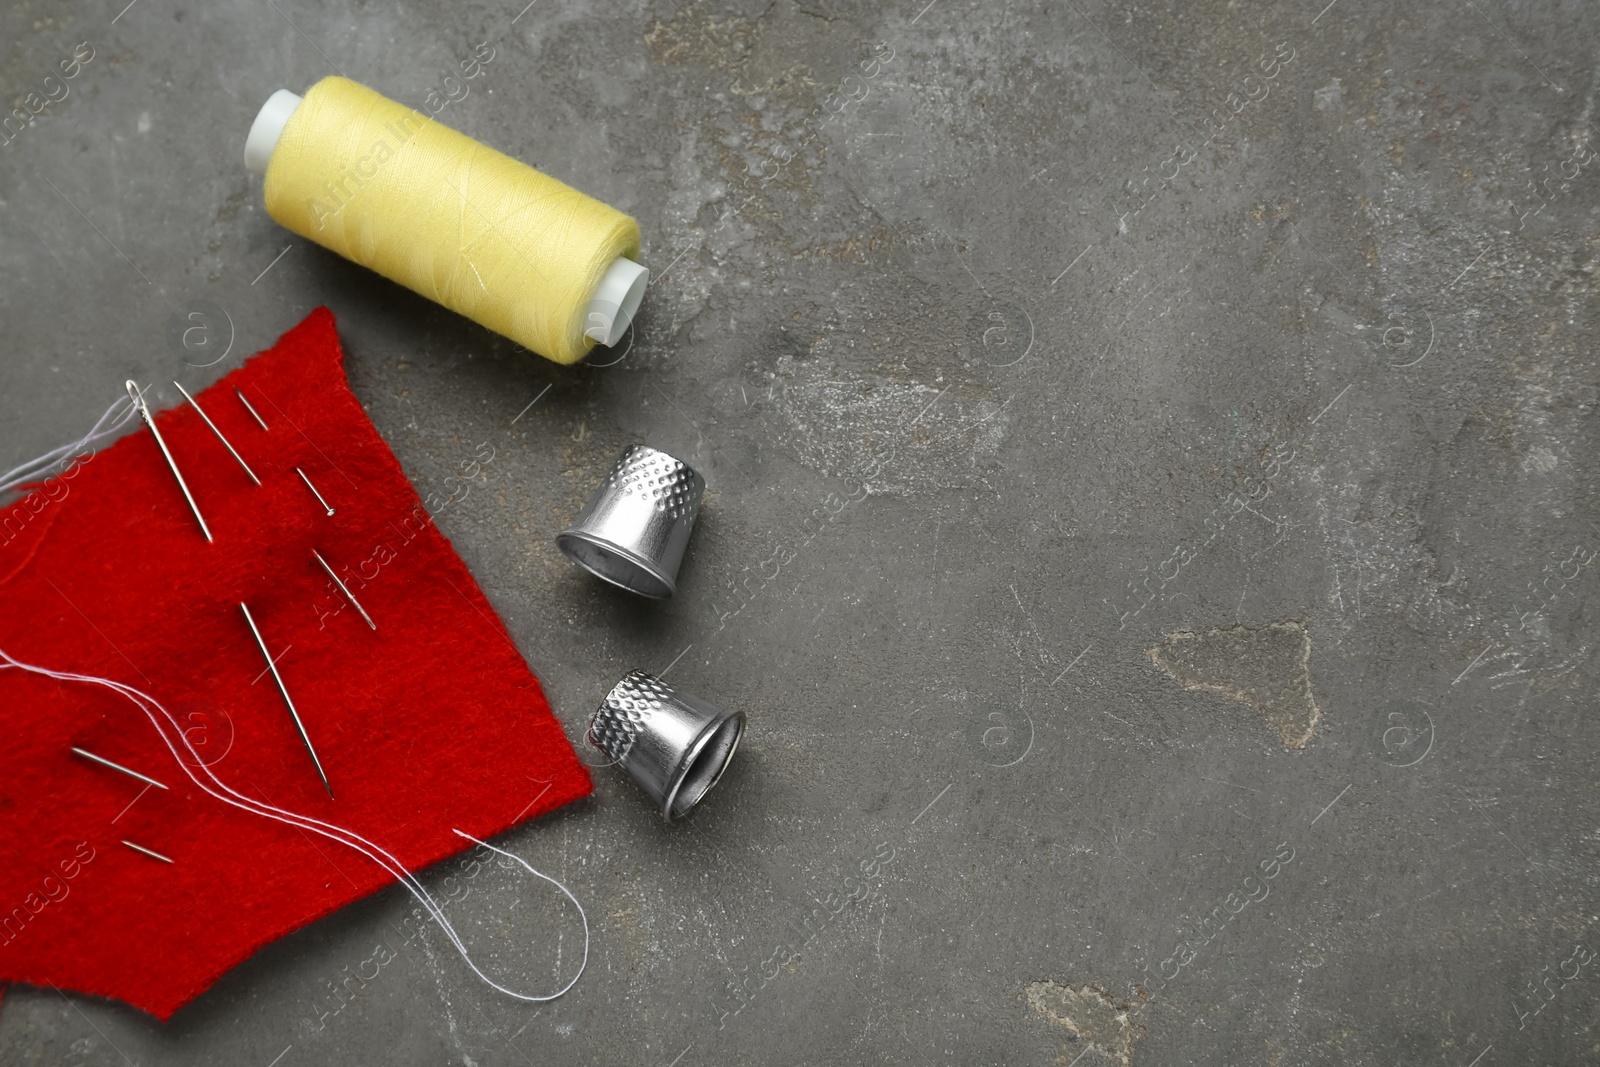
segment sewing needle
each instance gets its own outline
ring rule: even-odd
[[[261,485],[260,480],[197,402],[180,383],[174,380],[174,384],[185,398],[243,468],[256,485]]]
[[[375,631],[376,627],[375,623],[368,614],[346,585],[317,551],[313,549],[313,556],[350,602],[360,613],[371,629]]]
[[[263,431],[268,431],[269,427],[245,397],[241,390],[235,388],[236,395],[245,408],[255,419]]]
[[[161,450],[208,542],[214,541],[211,533],[169,449],[157,427],[155,421],[143,399],[136,382],[129,380],[125,383],[128,394],[137,408],[143,421],[150,429]]]
[[[264,641],[264,640],[245,603],[239,603],[257,644],[267,662],[268,667],[285,702],[305,747],[322,779],[331,799],[333,795],[329,782],[300,717]]]
[[[174,861],[168,857],[124,839],[120,842],[130,848],[143,854],[171,865]]]
[[[161,782],[103,757],[74,746],[70,750],[79,756],[164,790],[169,788]]]
[[[308,477],[301,468],[295,467],[296,473],[300,476],[307,487],[313,494],[325,510],[328,516],[333,516],[335,513],[335,509],[329,505]]]

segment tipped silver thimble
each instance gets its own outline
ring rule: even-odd
[[[743,712],[730,713],[710,705],[642,671],[633,670],[614,687],[597,710],[589,729],[588,740],[624,769],[659,806],[663,817],[668,823],[692,810],[718,780],[734,755],[747,723]]]
[[[688,465],[668,454],[642,444],[627,448],[592,495],[574,524],[556,538],[558,547],[575,562],[597,576],[613,584],[648,597],[663,598],[675,593],[677,573],[702,499],[705,480]]]

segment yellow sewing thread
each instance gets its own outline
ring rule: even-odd
[[[621,255],[637,261],[641,236],[636,220],[558,181],[349,79],[328,76],[310,89],[282,131],[265,174],[264,199],[269,215],[283,226],[557,362],[568,365],[582,359],[596,342],[584,334],[584,310],[609,266]]]

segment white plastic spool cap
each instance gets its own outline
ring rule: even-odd
[[[258,173],[265,173],[276,145],[290,117],[301,102],[301,97],[286,89],[279,89],[271,95],[258,113],[248,133],[244,153],[244,161],[248,170]]]
[[[649,270],[630,259],[620,256],[611,264],[587,306],[584,318],[586,336],[605,346],[614,345],[626,333],[641,302],[648,283]],[[246,168],[257,173],[265,173],[281,134],[302,98],[289,90],[279,89],[271,95],[258,113],[248,133],[244,153]]]
[[[585,314],[585,335],[606,346],[614,345],[626,332],[642,300],[649,278],[649,270],[627,257],[619,257],[610,266],[592,297]]]

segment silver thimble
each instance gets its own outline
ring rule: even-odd
[[[624,769],[659,805],[663,817],[668,823],[692,810],[720,777],[735,753],[747,723],[743,712],[729,713],[699,700],[642,671],[633,670],[614,687],[597,710],[589,729],[588,740]]]
[[[648,597],[663,598],[675,593],[677,572],[702,500],[705,480],[689,466],[667,453],[642,445],[627,448],[592,495],[574,524],[556,538],[558,547],[575,562],[597,576],[613,584]]]

